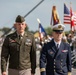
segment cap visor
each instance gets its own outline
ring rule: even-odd
[[[53,30],[54,32],[61,33],[64,31],[62,30]]]

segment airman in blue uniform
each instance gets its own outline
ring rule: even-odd
[[[53,39],[49,42],[45,44],[44,45],[41,52],[40,59],[40,67],[41,75],[71,75],[71,50],[69,44],[62,41],[63,34],[64,28],[65,28],[63,24],[56,24],[56,25],[52,27],[53,33]],[[57,46],[58,44],[58,48]]]

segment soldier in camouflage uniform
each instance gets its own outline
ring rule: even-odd
[[[9,57],[9,64],[8,71],[8,75],[33,75],[35,74],[36,62],[36,48],[33,34],[28,32],[25,32],[26,25],[24,17],[23,17],[19,15],[18,15],[15,21],[15,24],[14,25],[16,29],[16,32],[13,33],[8,35],[7,37],[6,35],[6,37],[3,44],[2,48],[1,57],[1,67],[2,75],[7,75],[6,72],[7,62]]]

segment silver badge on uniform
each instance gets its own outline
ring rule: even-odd
[[[29,46],[33,45],[32,44],[31,40],[30,39],[26,39],[26,43],[25,44]]]

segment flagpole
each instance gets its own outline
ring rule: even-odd
[[[41,23],[39,18],[37,18],[38,23]]]
[[[37,18],[37,20],[39,24],[38,30],[39,34],[40,42],[42,42],[42,41],[39,28],[40,27],[40,23],[41,23],[39,18]]]
[[[41,23],[39,18],[37,18],[37,20],[40,26],[40,22]],[[39,31],[39,26],[38,28],[38,33]],[[40,33],[39,34],[40,36]]]
[[[42,42],[45,36],[46,37],[47,36],[46,32],[42,25],[41,24],[40,20],[37,18],[37,20],[39,24],[39,32],[40,42]]]
[[[72,22],[71,24],[72,17],[72,13],[71,2],[70,3],[70,29],[72,33]]]
[[[38,4],[33,7],[27,14],[23,16],[24,18],[28,16],[31,12],[35,10],[44,0],[41,0]],[[11,31],[14,27],[13,25],[8,31],[4,33],[1,37],[3,37]]]

